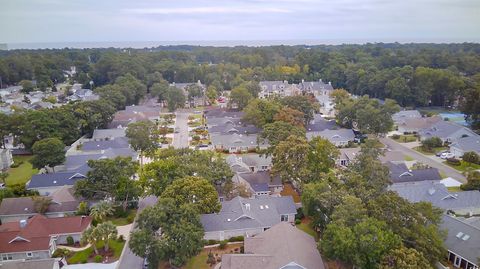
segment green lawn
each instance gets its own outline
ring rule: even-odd
[[[208,269],[211,267],[205,262],[207,262],[208,256],[208,252],[204,250],[199,254],[196,256],[192,258],[185,264],[184,269]]]
[[[476,170],[480,169],[480,165],[466,162],[462,160],[461,161],[461,165],[453,165],[445,161],[443,163],[459,171],[463,172],[471,170]]]
[[[34,169],[29,161],[33,156],[29,155],[23,155],[21,156],[14,156],[14,163],[18,163],[23,162],[19,167],[15,168],[10,168],[8,171],[9,175],[6,179],[6,184],[8,185],[19,184],[25,184],[31,177],[32,176],[38,173],[38,169]]]
[[[406,155],[404,158],[405,161],[415,161],[413,160],[415,159],[410,156]]]
[[[458,192],[462,191],[460,187],[447,187],[447,190],[450,192]]]
[[[443,151],[448,149],[448,147],[441,147],[433,148],[432,151],[426,151],[420,146],[413,148],[415,150],[425,155],[436,155],[434,154],[440,151]]]
[[[87,249],[73,253],[73,255],[67,259],[68,264],[73,264],[84,263],[88,262],[88,258],[92,255],[93,251],[92,247],[87,248]],[[110,249],[113,250],[115,260],[119,258],[123,249],[125,243],[123,240],[122,242],[115,240],[111,240],[109,243]],[[96,244],[96,245],[99,250],[103,248],[104,247],[104,243],[103,241]]]
[[[417,141],[417,137],[414,135],[400,135],[398,139],[396,139],[392,137],[391,138],[400,143],[405,143]]]
[[[297,228],[301,230],[315,238],[315,240],[318,240],[318,236],[316,232],[314,231],[312,226],[310,220],[304,219],[300,224],[296,225]]]
[[[122,218],[118,218],[112,217],[107,219],[107,221],[112,221],[113,224],[117,226],[122,226],[127,225],[133,222],[134,219],[136,214],[136,210],[130,210],[128,215],[127,216],[127,217]]]

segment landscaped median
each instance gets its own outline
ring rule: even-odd
[[[53,257],[65,257],[68,264],[77,264],[94,262],[99,263],[104,261],[110,263],[118,260],[122,252],[125,242],[122,237],[117,239],[109,241],[109,250],[107,251],[104,250],[104,242],[102,241],[97,243],[96,246],[100,254],[96,255],[92,246],[88,247],[79,251],[75,251],[70,246],[68,249],[62,246],[58,246],[58,248],[54,253]]]

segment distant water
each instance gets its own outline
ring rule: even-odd
[[[427,39],[423,40],[405,40],[399,39],[383,40],[361,39],[287,39],[283,40],[231,40],[177,41],[124,41],[102,42],[58,42],[28,43],[8,43],[6,48],[10,50],[19,49],[51,49],[74,48],[123,48],[149,48],[161,46],[178,45],[208,46],[221,47],[246,46],[258,47],[262,46],[281,45],[327,45],[350,44],[360,44],[380,42],[388,43],[401,42],[399,43],[422,42],[427,43],[431,42],[438,43],[444,43],[446,40],[431,40]],[[446,43],[453,42],[466,42],[460,40],[456,41],[452,40]],[[0,47],[0,49],[5,49],[4,47]]]

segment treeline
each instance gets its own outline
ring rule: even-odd
[[[118,77],[130,74],[150,88],[152,75],[158,71],[167,82],[195,82],[199,80],[218,90],[230,90],[247,81],[274,80],[285,80],[298,83],[303,79],[331,81],[334,88],[344,88],[353,93],[383,99],[388,98],[393,99],[403,106],[452,106],[460,104],[463,110],[470,113],[469,104],[464,104],[464,97],[473,95],[480,91],[480,45],[468,43],[460,44],[381,44],[325,46],[276,46],[255,48],[249,47],[219,48],[210,47],[180,46],[161,47],[154,49],[80,49],[7,51],[0,54],[0,76],[4,85],[12,85],[24,80],[35,80],[38,85],[51,85],[64,79],[62,71],[76,65],[77,73],[74,79],[86,85],[92,80],[95,87],[115,83]]]

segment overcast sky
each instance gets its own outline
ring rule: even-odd
[[[319,40],[325,43],[346,42],[378,42],[382,41],[417,42],[449,42],[480,41],[480,0],[156,0],[0,0],[0,43],[108,41],[180,41],[203,40]]]

